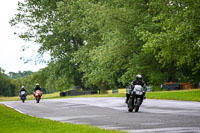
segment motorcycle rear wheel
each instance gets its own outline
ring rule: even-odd
[[[40,99],[35,100],[37,101],[38,104],[40,100]]]

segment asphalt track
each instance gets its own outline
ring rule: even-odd
[[[127,111],[127,107],[124,102],[124,98],[69,98],[65,99],[50,99],[46,100],[42,99],[40,103],[36,103],[34,100],[23,103],[19,101],[0,102],[22,113],[28,114],[32,116],[50,119],[53,120],[78,124],[86,124],[102,128],[111,129],[115,129],[129,132],[134,133],[200,133],[200,102],[172,101],[174,100],[156,100],[146,99],[143,103],[138,113],[130,113]]]

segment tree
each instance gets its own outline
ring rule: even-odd
[[[43,0],[27,0],[19,4],[19,13],[11,21],[11,25],[15,26],[24,23],[27,29],[23,32],[17,35],[26,40],[33,40],[40,44],[39,52],[43,53],[46,51],[50,52],[51,60],[47,68],[36,74],[40,78],[40,74],[45,72],[43,83],[50,88],[62,88],[66,89],[73,85],[80,86],[84,89],[98,87],[103,90],[108,88],[125,87],[135,78],[135,75],[139,73],[143,75],[144,79],[150,83],[158,85],[163,82],[176,81],[194,81],[199,79],[199,71],[200,67],[199,54],[199,5],[199,1],[190,1],[186,0],[182,1],[165,1],[161,0],[157,1],[141,0],[129,0],[125,1],[121,0],[110,1],[106,0],[53,0],[49,1]]]
[[[199,5],[200,1],[163,1],[151,1],[149,8],[149,13],[152,17],[151,21],[146,23],[145,28],[141,29],[138,33],[138,35],[145,43],[143,47],[145,53],[153,54],[158,63],[162,65],[161,68],[161,72],[165,72],[169,73],[165,76],[166,80],[164,81],[188,81],[188,78],[190,79],[189,81],[193,81],[197,78],[199,79],[199,54],[199,39],[200,35],[199,26],[200,26]]]
[[[56,69],[58,70],[51,70],[54,71],[63,71],[67,73],[56,73],[54,74],[59,74],[59,76],[73,84],[81,86],[80,82],[76,82],[73,77],[79,78],[80,73],[78,72],[76,64],[69,62],[71,61],[73,52],[77,50],[82,44],[83,46],[83,41],[81,37],[78,35],[70,33],[71,29],[69,28],[64,28],[69,25],[69,21],[72,21],[72,18],[68,18],[67,22],[63,24],[63,16],[60,15],[57,8],[58,8],[57,3],[62,0],[59,0],[43,1],[27,0],[27,1],[19,3],[19,6],[18,10],[19,12],[10,22],[12,26],[19,25],[17,24],[23,23],[27,28],[28,29],[23,32],[18,34],[20,37],[26,40],[33,40],[38,43],[42,44],[39,50],[40,54],[46,51],[49,51],[52,58],[51,63],[49,64],[54,64],[59,67],[51,67],[49,68]],[[54,75],[54,77],[59,77],[56,75]],[[78,75],[72,75],[76,73]]]

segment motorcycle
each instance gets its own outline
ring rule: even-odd
[[[34,94],[36,102],[39,103],[40,100],[42,95],[42,91],[38,90],[36,90]]]
[[[143,101],[144,93],[145,92],[143,87],[140,85],[135,85],[134,89],[132,90],[134,91],[131,91],[130,97],[128,101],[128,111],[131,112],[134,110],[136,112],[138,112],[141,105]]]
[[[24,104],[26,97],[26,91],[21,91],[20,94],[21,99]]]

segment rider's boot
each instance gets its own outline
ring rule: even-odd
[[[130,94],[126,93],[126,98],[125,103],[128,104],[128,99],[129,101]]]
[[[146,94],[145,92],[143,95],[143,99],[146,99],[145,93]]]

